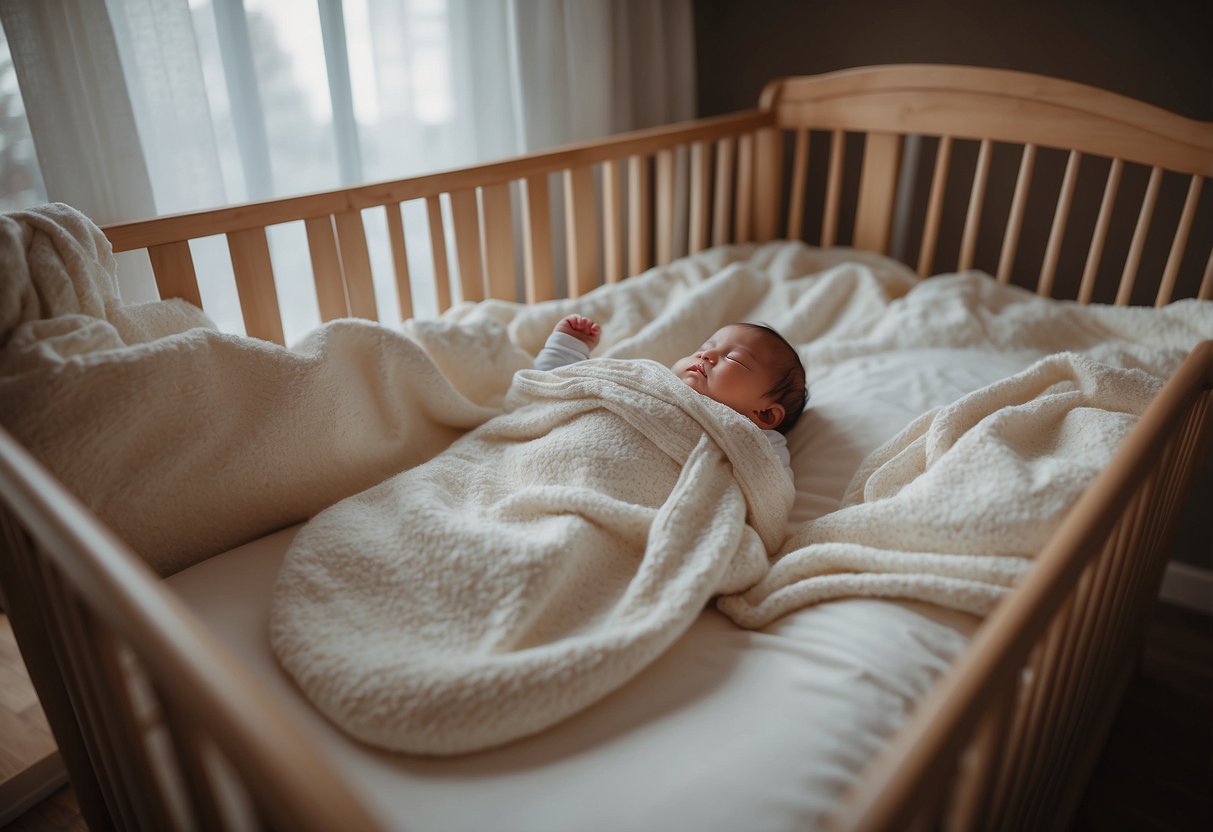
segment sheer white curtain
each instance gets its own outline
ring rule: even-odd
[[[101,224],[433,171],[692,116],[694,108],[692,15],[689,0],[104,0],[0,0],[0,14],[11,48],[49,199],[72,203]],[[319,322],[314,299],[291,284],[306,267],[304,231],[288,227],[271,232],[271,244],[289,340]],[[230,270],[220,241],[195,245],[205,302],[238,329],[229,277],[209,275]],[[372,262],[382,315],[391,321],[396,299],[385,245]],[[122,266],[123,293],[135,300],[155,297],[149,271]],[[387,233],[368,224],[371,245]]]

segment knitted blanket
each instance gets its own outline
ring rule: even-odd
[[[440,754],[474,751],[534,733],[586,707],[630,679],[682,634],[715,594],[741,591],[767,571],[767,554],[780,544],[794,490],[768,443],[751,421],[695,392],[656,362],[605,360],[572,365],[552,373],[519,372],[506,399],[505,413],[458,440],[439,456],[321,513],[297,534],[277,580],[271,625],[272,646],[282,664],[316,706],[343,729],[369,744],[401,751]]]

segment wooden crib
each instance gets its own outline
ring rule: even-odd
[[[554,297],[561,282],[571,297],[713,245],[787,238],[893,254],[926,274],[975,268],[1055,298],[1161,306],[1179,297],[1213,298],[1213,207],[1201,188],[1213,172],[1213,126],[1083,85],[1014,72],[951,66],[887,66],[772,81],[756,110],[615,136],[500,162],[385,183],[110,226],[105,230],[116,252],[146,249],[162,296],[202,302],[189,241],[225,234],[247,334],[284,342],[266,229],[277,224],[304,222],[321,318],[378,317],[363,213],[384,211],[402,318],[412,316],[413,285],[402,202],[424,201],[437,306],[493,298],[533,302]],[[5,434],[0,436],[0,481],[7,552],[0,569],[18,639],[91,828],[170,828],[191,815],[200,828],[222,828],[239,810],[268,826],[295,829],[373,828],[375,823],[334,766],[132,552]],[[833,813],[837,829],[1064,827],[1073,814],[1129,676],[1183,499],[1212,434],[1213,342],[1205,342],[1188,357],[1008,599],[987,616],[968,649]],[[1159,210],[1160,196],[1174,192],[1181,209]],[[558,232],[566,261],[552,256]]]

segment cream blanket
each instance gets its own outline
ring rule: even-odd
[[[750,587],[767,570],[767,553],[779,545],[793,494],[791,482],[760,431],[741,415],[687,388],[667,369],[651,361],[605,361],[578,364],[550,374],[533,371],[517,375],[501,415],[456,442],[444,453],[322,513],[299,531],[277,580],[271,625],[272,645],[282,664],[318,708],[349,733],[373,745],[409,752],[448,754],[477,750],[532,734],[584,708],[627,681],[681,635],[714,595]]]

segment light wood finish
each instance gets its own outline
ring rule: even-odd
[[[1123,160],[1114,159],[1109,170],[1101,203],[1080,286],[1078,302],[1085,304],[1092,300],[1099,265],[1102,255],[1123,170]]]
[[[788,211],[787,238],[793,240],[805,240],[804,227],[805,198],[807,182],[809,140],[809,130],[802,128],[796,131],[791,178],[791,188]]]
[[[1198,294],[1198,299],[1213,299],[1213,250],[1211,250],[1208,258],[1206,264]]]
[[[663,150],[656,154],[655,176],[656,180],[655,224],[656,242],[656,265],[663,266],[669,264],[674,257],[674,237],[675,159],[674,150]]]
[[[977,162],[974,173],[965,223],[958,265],[958,269],[962,271],[971,269],[973,265],[977,241],[990,167],[991,141],[983,140],[980,145]]]
[[[281,321],[273,272],[265,229],[235,231],[226,235],[246,333],[250,336],[281,344],[285,342]]]
[[[934,167],[927,211],[917,270],[920,276],[925,277],[929,275],[933,266],[938,238],[948,171],[951,158],[952,140],[950,136],[943,136],[938,145]]]
[[[474,188],[627,157],[651,155],[661,149],[697,141],[738,135],[772,123],[772,114],[759,111],[749,111],[642,130],[502,161],[409,178],[302,196],[109,225],[103,229],[116,252],[247,229],[254,229],[317,216],[370,208]]]
[[[1169,169],[1192,174],[1213,175],[1213,140],[1208,125],[1129,98],[1078,83],[1014,71],[946,65],[895,65],[838,71],[825,75],[775,80],[763,91],[761,107],[773,112],[779,124],[789,128],[810,125],[816,129],[944,135],[960,138],[1067,148],[1089,154],[1152,165],[1159,156],[1167,158]]]
[[[489,298],[516,301],[514,234],[509,183],[498,183],[481,188],[481,228],[483,235],[486,274]]]
[[[1000,284],[1009,284],[1013,267],[1026,207],[1028,193],[1035,165],[1036,149],[1035,144],[1026,144],[1023,149],[1021,160],[1007,226],[1004,235],[996,278]]]
[[[444,230],[445,226],[443,219],[440,200],[435,194],[426,198],[427,218],[430,240],[430,247],[434,273],[437,308],[440,314],[451,307],[451,290]]]
[[[568,296],[575,298],[597,286],[599,282],[597,238],[597,219],[594,192],[593,170],[588,166],[582,166],[565,171],[565,213],[566,246],[568,261]]]
[[[1170,302],[1178,273],[1195,217],[1204,178],[1192,175],[1189,182],[1189,187],[1180,221],[1173,239],[1172,245],[1155,301],[1155,307],[1162,307]]]
[[[181,241],[149,247],[148,254],[159,293],[162,298],[181,298],[193,304],[199,308],[203,306],[197,280],[193,261],[188,242]]]
[[[485,296],[484,289],[477,200],[475,191],[470,188],[450,193],[451,213],[462,301],[476,301],[483,300]]]
[[[1152,221],[1162,177],[1162,169],[1156,166],[1151,169],[1151,174],[1143,200],[1122,274],[1115,301],[1116,305],[1129,305],[1147,235]]]
[[[627,166],[629,187],[628,192],[628,262],[631,273],[638,274],[648,269],[651,263],[650,185],[649,166],[647,157],[635,156],[628,157]]]
[[[735,242],[744,243],[754,239],[753,222],[754,196],[754,156],[756,152],[756,141],[753,134],[747,134],[741,136],[738,141],[737,180],[735,210]]]
[[[893,211],[900,169],[901,139],[896,134],[874,133],[868,135],[865,144],[857,207],[854,240],[855,247],[887,254],[892,230]]]
[[[77,641],[58,640],[54,655],[70,656],[80,671],[68,688],[69,697],[81,706],[122,693],[111,684],[101,691],[79,662],[113,653],[106,645],[110,633],[131,649],[158,690],[189,715],[190,723],[219,746],[261,809],[276,826],[301,830],[374,829],[377,825],[340,776],[317,752],[318,741],[287,719],[270,695],[138,558],[69,495],[6,433],[0,431],[0,493],[7,551],[0,561],[0,576],[9,593],[38,586],[55,592],[55,606],[43,606],[40,611],[56,624],[49,632],[76,637]],[[154,823],[152,794],[132,790],[149,784],[111,781],[113,803],[133,827],[136,814]],[[85,723],[85,734],[107,742],[115,739],[114,713],[104,713]],[[123,743],[124,751],[147,760],[136,744]],[[109,828],[102,816],[86,816],[94,828]],[[72,779],[87,782],[87,771],[72,770]],[[124,761],[110,773],[126,768]]]
[[[326,216],[307,219],[305,224],[319,311],[323,322],[345,317],[350,314],[346,294],[344,277],[331,216]]]
[[[690,201],[688,243],[688,254],[697,253],[708,246],[709,210],[710,205],[711,147],[705,142],[696,142],[691,146],[690,157]]]
[[[712,245],[723,245],[730,241],[730,223],[732,215],[735,141],[730,137],[718,141],[716,146],[714,186],[713,198]]]
[[[836,244],[841,196],[845,145],[845,133],[841,130],[836,130],[831,134],[829,165],[821,241],[822,247],[829,247]]]
[[[547,175],[529,177],[524,180],[524,193],[523,230],[526,301],[532,303],[553,298],[555,294],[552,257],[550,202]]]
[[[1073,151],[1069,155],[1054,215],[1043,264],[1037,287],[1038,294],[1047,297],[1053,296],[1053,283],[1073,200],[1081,158],[1081,153]]]
[[[609,284],[618,282],[625,276],[621,211],[623,207],[620,186],[621,160],[609,160],[603,164],[602,182],[603,202],[603,261],[604,281]]]
[[[365,232],[360,211],[348,211],[335,214],[334,222],[340,252],[350,315],[369,320],[378,320],[377,305]]]
[[[401,210],[402,206],[398,203],[393,205],[389,204],[385,208],[393,266],[398,298],[398,308],[402,321],[413,317],[410,272]]]
[[[780,130],[765,128],[754,133],[751,168],[746,173],[752,177],[753,198],[753,239],[762,242],[778,237],[778,228],[782,187],[783,134]],[[747,205],[747,200],[741,200],[738,196],[741,206]]]

